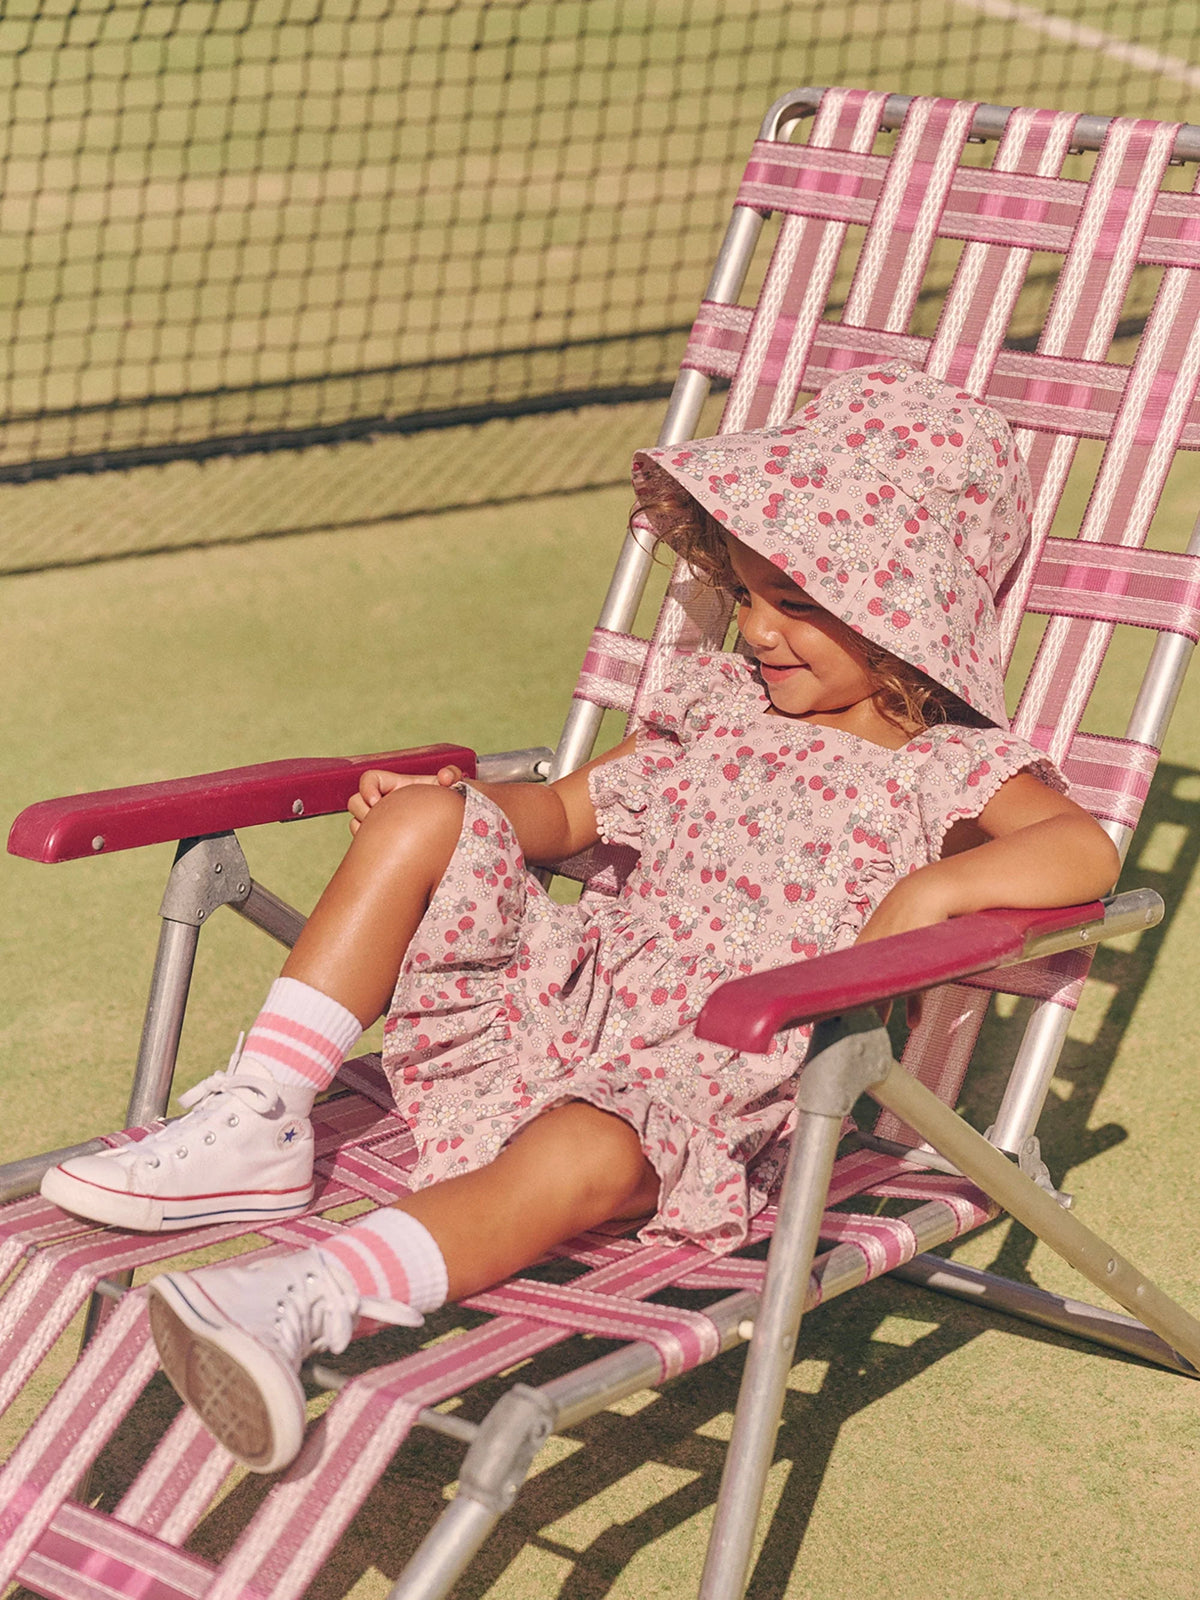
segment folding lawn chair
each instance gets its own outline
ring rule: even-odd
[[[295,1464],[275,1481],[218,1569],[185,1546],[232,1467],[188,1411],[174,1421],[110,1516],[71,1496],[156,1369],[142,1293],[121,1293],[122,1274],[249,1229],[242,1225],[150,1238],[96,1228],[27,1197],[0,1210],[0,1263],[13,1274],[0,1315],[0,1403],[8,1403],[100,1279],[107,1289],[81,1357],[0,1475],[2,1572],[51,1597],[249,1595],[287,1600],[306,1589],[414,1423],[467,1443],[458,1491],[392,1591],[409,1599],[446,1594],[515,1494],[545,1437],[753,1336],[702,1591],[709,1598],[743,1593],[757,1508],[802,1311],[890,1270],[1194,1375],[1200,1364],[1200,1326],[1066,1211],[1041,1161],[1034,1129],[1095,941],[1157,921],[1158,897],[1141,890],[1068,912],[993,912],[729,984],[708,1003],[700,1033],[751,1050],[804,1019],[822,1019],[802,1082],[790,1167],[778,1205],[755,1222],[756,1241],[775,1228],[769,1262],[597,1233],[566,1246],[556,1272],[520,1277],[465,1303],[491,1320],[424,1348],[345,1382]],[[686,355],[660,442],[691,438],[712,378],[730,381],[725,430],[776,422],[843,368],[898,356],[988,398],[1013,421],[1036,484],[1033,547],[1009,583],[1000,608],[1009,652],[1024,610],[1050,616],[1014,726],[1066,768],[1077,794],[1124,847],[1138,817],[1200,620],[1200,560],[1142,548],[1176,448],[1200,448],[1200,191],[1163,187],[1171,162],[1200,159],[1200,129],[832,89],[788,94],[768,114]],[[10,849],[45,862],[182,838],[162,908],[163,930],[129,1117],[136,1126],[164,1112],[198,927],[222,903],[289,943],[301,918],[251,880],[233,828],[341,808],[366,765],[448,759],[444,748],[358,760],[284,763],[34,806],[15,823]],[[605,707],[636,711],[678,650],[722,644],[728,605],[677,569],[650,643],[628,633],[651,558],[630,538],[591,641],[553,773],[586,760]],[[318,1109],[319,1196],[313,1215],[259,1230],[270,1249],[319,1241],[338,1226],[321,1215],[357,1197],[383,1203],[402,1193],[413,1146],[373,1059],[346,1067],[339,1092]],[[1003,1206],[1137,1317],[1137,1321],[984,1275],[926,1253],[994,1217]],[[1034,1014],[987,1139],[952,1110],[991,989],[1035,997]],[[1122,738],[1077,731],[1116,622],[1160,632]],[[477,1425],[435,1408],[467,1385],[495,1376],[583,1330],[620,1345],[567,1375],[514,1385]],[[1032,350],[1004,343],[1035,252],[1063,259],[1043,332]],[[1103,456],[1077,538],[1048,535],[1080,439],[1104,440]],[[1111,353],[1135,268],[1163,268],[1154,307],[1128,364]],[[873,1003],[931,987],[899,1070]],[[766,215],[783,215],[756,307],[736,301]],[[945,260],[946,241],[964,241],[936,327],[919,333],[923,286]],[[835,1161],[841,1121],[865,1089],[884,1107],[878,1122]],[[480,761],[489,778],[545,776],[544,752]],[[621,872],[620,853],[601,850],[576,868],[601,893]],[[58,1151],[6,1169],[7,1195],[28,1194]],[[717,1292],[700,1310],[656,1299],[665,1289]],[[1069,158],[1098,151],[1088,180],[1061,176]],[[851,276],[842,255],[864,229]]]

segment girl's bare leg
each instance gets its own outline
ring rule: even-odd
[[[532,1264],[549,1248],[598,1223],[650,1214],[657,1205],[659,1182],[630,1124],[585,1102],[572,1101],[536,1116],[486,1167],[430,1186],[396,1203],[396,1208],[416,1217],[436,1240],[447,1266],[449,1299],[458,1299],[481,1290]]]
[[[458,792],[426,785],[413,785],[388,794],[374,806],[361,824],[344,859],[327,886],[282,969],[282,975],[307,983],[351,1011],[366,1029],[379,1018],[391,998],[407,947],[453,854],[461,829],[465,801]]]
[[[486,1167],[424,1189],[397,1204],[427,1227],[445,1257],[451,1299],[474,1293],[533,1263],[551,1246],[603,1221],[641,1216],[655,1209],[659,1183],[632,1128],[620,1118],[575,1100],[538,1116]],[[464,801],[451,790],[416,784],[385,796],[365,818],[282,970],[338,1001],[369,1027],[390,1001],[406,949],[452,856],[460,834]]]

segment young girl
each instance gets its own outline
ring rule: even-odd
[[[1051,906],[1089,901],[1111,887],[1119,866],[1113,845],[1034,748],[1007,734],[992,597],[1027,536],[1026,477],[1003,418],[983,404],[898,363],[841,376],[786,426],[638,454],[637,494],[658,535],[735,598],[745,654],[681,659],[673,680],[642,709],[637,736],[550,787],[465,784],[454,767],[428,779],[372,771],[351,803],[353,841],[234,1062],[186,1096],[191,1113],[133,1147],[68,1161],[48,1175],[42,1192],[80,1214],[143,1230],[294,1213],[312,1198],[310,1108],[364,1028],[386,1011],[384,1064],[419,1148],[410,1196],[352,1223],[324,1246],[263,1261],[162,1275],[151,1284],[151,1316],[166,1373],[228,1447],[259,1471],[283,1466],[298,1451],[305,1419],[299,1365],[312,1350],[342,1350],[362,1315],[415,1325],[448,1297],[469,1295],[536,1261],[548,1248],[602,1221],[642,1219],[641,1238],[685,1238],[717,1251],[736,1249],[779,1175],[808,1029],[794,1029],[768,1055],[742,1055],[697,1040],[691,1026],[706,996],[729,977],[994,906]],[[633,843],[641,853],[617,899],[567,907],[551,902],[524,862],[551,863],[599,840]]]

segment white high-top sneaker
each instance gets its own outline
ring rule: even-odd
[[[286,1466],[299,1451],[306,1421],[304,1393],[298,1375],[303,1360],[314,1351],[340,1352],[348,1344],[359,1316],[403,1326],[421,1326],[424,1318],[403,1303],[361,1297],[349,1273],[338,1260],[316,1247],[265,1260],[160,1275],[149,1283],[149,1316],[164,1371],[182,1398],[195,1409],[218,1442],[254,1471],[268,1473]]]
[[[194,1109],[141,1141],[116,1149],[69,1159],[46,1173],[41,1184],[42,1197],[81,1217],[136,1231],[173,1231],[218,1222],[277,1220],[305,1211],[313,1198],[313,1139],[309,1114],[312,1091],[279,1084],[262,1064],[235,1058],[227,1072],[216,1072],[180,1098],[180,1103]]]

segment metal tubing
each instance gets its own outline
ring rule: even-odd
[[[199,926],[163,918],[126,1120],[128,1127],[139,1127],[163,1115],[167,1108],[199,934]]]
[[[661,1381],[663,1359],[651,1344],[640,1341],[626,1346],[540,1387],[538,1391],[554,1410],[556,1431],[562,1431],[584,1420],[620,1399]],[[759,1296],[751,1291],[739,1291],[703,1309],[704,1315],[716,1325],[720,1336],[722,1353],[742,1341],[739,1327],[758,1312]]]
[[[306,922],[304,915],[255,881],[251,880],[249,893],[243,901],[230,903],[232,910],[289,949],[293,947]]]
[[[1021,1040],[990,1135],[990,1141],[1001,1150],[1015,1154],[1037,1125],[1073,1014],[1068,1008],[1053,1001],[1042,1001],[1037,1005]]]
[[[447,1594],[475,1556],[498,1519],[499,1514],[477,1501],[460,1495],[449,1503],[408,1563],[390,1592],[388,1600],[438,1600]]]
[[[1036,1128],[1070,1024],[1071,1010],[1051,999],[1037,1004],[1021,1040],[989,1138],[1001,1150],[1016,1153]],[[1157,924],[1165,910],[1160,896],[1152,890],[1140,889],[1119,894],[1106,903],[1104,921],[1032,942],[1025,959],[1040,957],[1070,948],[1078,948]],[[1128,831],[1117,827],[1117,844]]]
[[[1191,639],[1179,634],[1161,634],[1156,642],[1125,731],[1125,738],[1139,741],[1160,749],[1194,649]]]
[[[553,754],[549,747],[539,746],[482,755],[477,759],[477,778],[482,782],[536,782],[546,777]]]
[[[779,138],[790,119],[814,113],[825,90],[820,87],[806,87],[791,91],[778,99],[769,110],[760,130],[760,138]],[[1086,115],[1079,118],[1072,131],[1071,152],[1099,150],[1113,119],[1104,116]],[[977,107],[969,136],[978,140],[998,139],[1003,134],[1012,107],[984,104]],[[1173,148],[1173,159],[1180,161],[1200,159],[1200,126],[1184,124],[1179,130]],[[886,100],[880,119],[880,130],[895,130],[901,126],[912,102],[913,96],[891,94]]]
[[[1092,1282],[1150,1328],[1191,1364],[1200,1367],[1200,1324],[1069,1212],[916,1079],[894,1066],[884,1080],[868,1089],[873,1097],[912,1127],[998,1203]]]
[[[732,1436],[726,1455],[716,1514],[699,1591],[700,1600],[740,1600],[748,1582],[754,1535],[805,1301],[840,1130],[840,1118],[802,1110],[798,1117],[769,1255],[764,1291],[742,1382]]]
[[[632,626],[654,561],[653,543],[647,535],[627,532],[596,626],[610,631],[627,633]],[[763,214],[741,206],[735,207],[707,287],[705,299],[714,303],[731,304],[741,289],[763,224]],[[552,781],[574,770],[590,758],[603,719],[603,708],[587,701],[573,699],[548,773]],[[657,441],[660,447],[693,437],[711,381],[700,371],[689,369],[679,372]]]
[[[0,1166],[0,1203],[23,1197],[36,1192],[46,1171],[63,1161],[82,1155],[96,1153],[111,1148],[103,1138],[95,1138],[74,1145],[17,1160]]]
[[[1198,1370],[1143,1324],[1131,1318],[953,1261],[923,1254],[891,1271],[892,1276],[1038,1325],[1114,1349],[1192,1377],[1200,1376]]]

